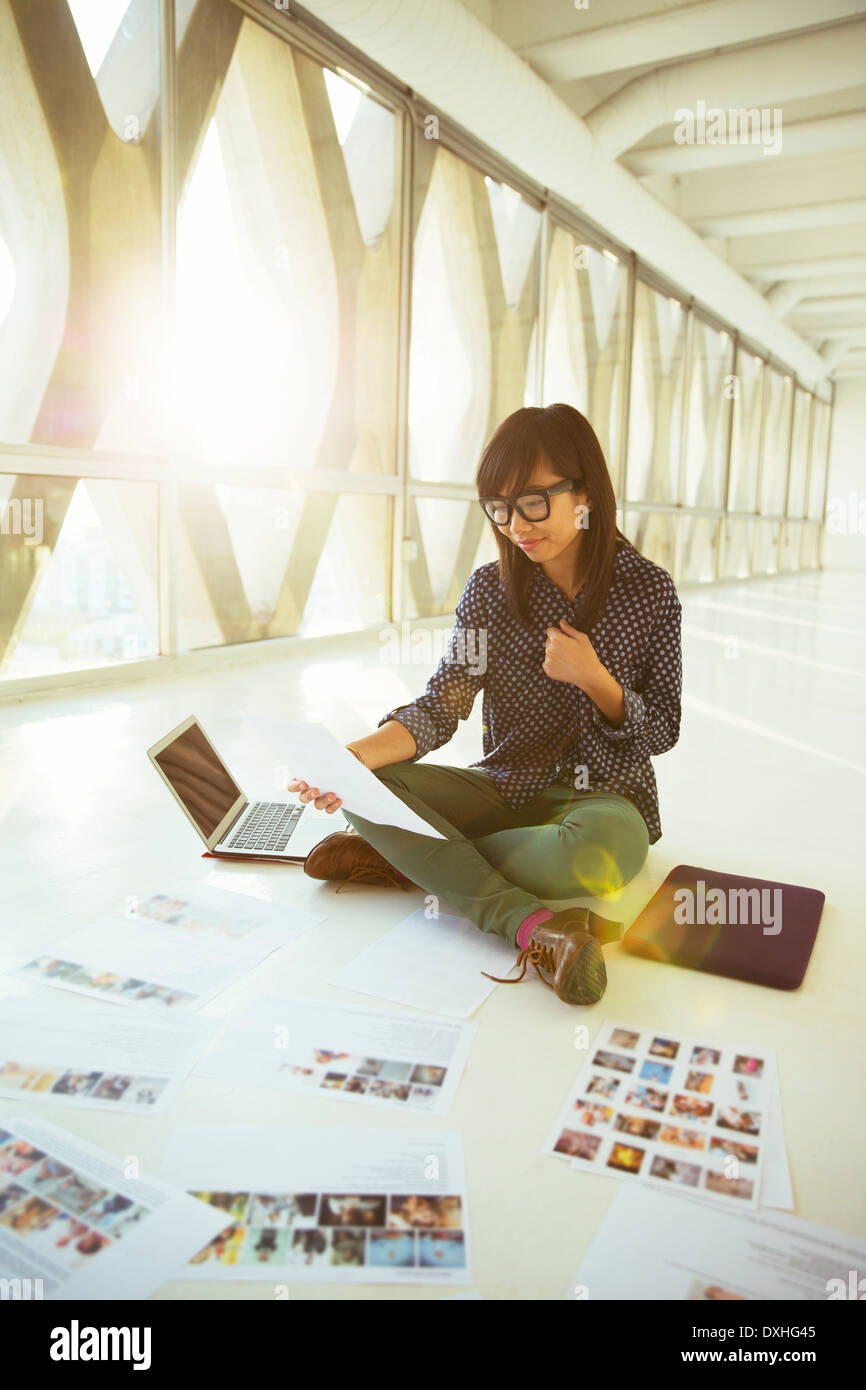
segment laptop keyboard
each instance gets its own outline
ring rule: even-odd
[[[228,847],[260,852],[264,851],[279,852],[284,849],[303,811],[304,806],[294,806],[283,803],[258,802],[253,805],[238,831],[228,843]]]

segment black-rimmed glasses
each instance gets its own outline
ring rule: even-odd
[[[478,499],[488,518],[498,526],[504,526],[510,523],[513,508],[525,520],[532,522],[546,520],[550,515],[550,497],[583,486],[572,478],[548,488],[536,488],[513,499],[498,497],[487,497]]]

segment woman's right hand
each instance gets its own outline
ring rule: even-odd
[[[317,809],[333,813],[341,807],[342,801],[336,793],[330,792],[321,793],[318,788],[312,787],[301,779],[292,779],[287,785],[288,790],[299,793],[300,801],[307,803],[314,801]],[[363,766],[367,766],[360,754],[354,749],[347,745],[347,749]]]
[[[301,801],[305,803],[315,802],[316,809],[332,813],[338,810],[342,804],[341,799],[333,792],[322,792],[317,788],[311,787],[304,781],[297,779],[291,779],[286,786],[290,792],[297,792]]]

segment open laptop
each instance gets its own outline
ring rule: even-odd
[[[341,812],[318,811],[314,805],[263,800],[250,802],[233,778],[194,716],[190,717],[146,751],[150,759],[212,855],[220,857],[302,863],[308,853],[328,834],[349,829]]]

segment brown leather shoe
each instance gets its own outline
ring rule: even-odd
[[[528,946],[519,952],[516,964],[522,967],[520,974],[512,979],[495,977],[484,972],[487,977],[502,983],[518,983],[525,977],[527,965],[532,964],[542,981],[566,1003],[580,1005],[592,1004],[601,999],[606,989],[607,975],[600,942],[617,940],[622,933],[622,925],[600,917],[587,908],[570,908],[555,914],[531,932]]]
[[[399,887],[404,890],[412,887],[411,883],[388,863],[382,855],[355,831],[333,833],[314,847],[306,857],[303,867],[305,873],[314,878],[339,881],[338,893],[347,882],[361,882]]]

